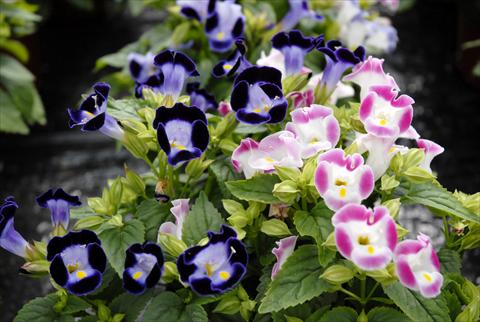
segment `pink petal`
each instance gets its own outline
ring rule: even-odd
[[[334,233],[336,245],[339,252],[346,258],[350,258],[352,250],[353,250],[353,246],[352,242],[348,233],[344,228],[340,227],[336,228]]]
[[[364,121],[365,120],[372,114],[373,110],[373,105],[375,101],[376,94],[374,92],[370,92],[361,102],[360,108],[359,111],[360,120]]]
[[[336,118],[332,115],[326,117],[325,122],[326,120],[326,133],[328,141],[330,142],[332,147],[335,147],[339,140],[340,136],[340,127],[338,122]]]
[[[359,267],[364,270],[377,270],[385,268],[392,258],[392,253],[389,249],[385,247],[383,248],[377,249],[374,255],[369,254],[364,250],[365,246],[358,246],[353,249],[351,256],[351,260]]]
[[[366,221],[372,215],[372,211],[366,208],[365,206],[356,204],[348,204],[343,207],[335,213],[332,217],[332,225],[336,226],[342,223],[347,223],[351,221]]]
[[[415,290],[417,287],[417,283],[414,275],[407,261],[403,257],[396,260],[395,265],[396,263],[396,272],[402,285]]]
[[[329,181],[328,168],[329,166],[327,162],[320,162],[316,170],[315,174],[314,183],[316,188],[320,194],[324,194],[328,189],[329,185]]]
[[[297,236],[291,236],[282,239],[276,242],[278,248],[272,248],[272,252],[275,256],[277,258],[277,262],[273,265],[271,276],[272,280],[273,280],[289,256],[293,253],[297,240]]]
[[[362,199],[366,199],[373,192],[375,179],[374,181],[374,175],[372,169],[368,166],[364,165],[366,166],[362,166],[362,173],[360,178],[359,187],[359,191],[362,198]]]
[[[433,281],[428,283],[418,283],[420,292],[424,297],[428,298],[432,298],[437,296],[441,293],[441,289],[443,282],[443,277],[440,273],[436,272],[434,272],[430,274],[432,277]]]

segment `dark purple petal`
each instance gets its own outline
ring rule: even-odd
[[[78,196],[74,196],[67,193],[62,189],[58,188],[55,192],[51,189],[36,198],[36,200],[37,204],[41,207],[46,208],[48,207],[47,202],[50,200],[63,200],[67,202],[70,206],[77,206],[82,205]]]
[[[173,64],[174,62],[174,52],[171,50],[165,50],[155,56],[154,59],[154,63],[155,65],[160,67],[164,65],[169,63]]]
[[[235,78],[234,85],[235,85],[244,80],[248,82],[248,84],[252,85],[259,82],[265,82],[272,83],[276,85],[282,89],[281,79],[282,75],[280,71],[272,67],[263,66],[259,67],[257,66],[253,66],[246,69]]]
[[[54,258],[50,265],[49,271],[52,278],[58,285],[62,286],[62,287],[66,285],[68,280],[68,271],[66,267],[60,254],[57,254]]]
[[[90,264],[91,267],[97,270],[102,273],[106,270],[107,259],[104,251],[100,245],[96,243],[91,243],[93,244],[88,244],[87,249],[88,247],[88,260]]]
[[[246,109],[241,109],[237,111],[236,116],[239,121],[250,124],[261,124],[268,123],[272,117],[268,114],[260,114],[246,111]]]
[[[178,257],[177,262],[177,269],[179,273],[180,279],[182,282],[187,283],[188,281],[189,276],[193,274],[196,271],[197,267],[195,264],[191,263],[186,264],[186,259],[187,255],[189,257],[195,255],[203,248],[199,246],[195,246],[188,249]]]
[[[183,66],[189,75],[190,76],[199,76],[199,74],[196,68],[196,64],[193,61],[193,60],[183,53],[178,51],[176,52],[175,53],[175,64],[177,64]]]
[[[275,104],[269,111],[270,117],[270,119],[268,123],[273,124],[278,123],[284,120],[285,118],[288,107],[288,103],[286,99],[282,99],[279,103]]]
[[[226,225],[222,225],[219,233],[216,233],[212,231],[208,231],[207,233],[209,240],[209,244],[214,244],[220,242],[224,242],[224,243],[231,238],[236,238],[237,236],[235,230],[230,227]]]
[[[85,123],[82,127],[82,130],[85,131],[94,131],[98,130],[103,126],[105,122],[106,112],[104,112],[99,114]]]
[[[108,97],[110,89],[111,88],[109,84],[101,82],[94,84],[93,88],[96,94],[100,94],[105,100]]]
[[[55,255],[59,254],[68,247],[74,245],[86,245],[94,243],[101,245],[101,241],[93,231],[87,230],[82,230],[77,232],[72,231],[61,237],[56,236],[52,238],[49,242],[47,246],[47,260],[52,261]]]
[[[233,267],[233,271],[231,275],[225,282],[217,284],[211,284],[211,289],[215,292],[220,292],[222,293],[232,288],[242,279],[246,272],[246,268],[243,264],[235,263],[231,266]]]
[[[248,93],[249,85],[247,81],[244,80],[239,82],[234,86],[231,96],[231,98],[230,103],[233,110],[237,111],[246,107],[248,103],[249,97]]]
[[[201,150],[197,148],[193,148],[192,150],[181,150],[175,153],[170,153],[168,156],[168,160],[169,164],[174,165],[179,164],[177,163],[190,160],[201,157],[202,152]]]
[[[205,31],[208,33],[215,29],[218,25],[219,20],[218,15],[219,14],[215,12],[208,17],[205,24]]]
[[[162,123],[158,123],[157,127],[156,125],[157,135],[157,140],[161,148],[167,155],[170,153],[171,149],[167,134],[166,133],[164,126]]]
[[[156,116],[153,125],[156,129],[160,123],[165,124],[172,120],[180,120],[187,121],[191,123],[197,120],[200,120],[207,124],[207,120],[205,114],[199,109],[195,107],[189,107],[181,103],[176,103],[172,108],[161,107],[156,110]]]
[[[193,123],[192,128],[192,140],[193,146],[197,148],[202,151],[205,151],[208,146],[209,140],[209,134],[207,125],[202,121],[198,120]]]
[[[66,288],[70,293],[80,296],[88,294],[92,292],[98,288],[101,284],[102,280],[102,274],[97,271],[93,271],[93,274],[73,283],[67,283]]]
[[[159,282],[162,272],[161,268],[159,264],[155,264],[147,278],[146,277],[145,283],[147,288],[150,288],[154,286]]]
[[[207,277],[203,278],[197,279],[192,279],[190,282],[190,287],[191,287],[193,291],[200,295],[212,295],[218,293],[218,291],[214,291],[211,286],[211,280]]]
[[[133,277],[125,270],[123,273],[123,288],[129,292],[129,293],[136,294],[141,294],[146,291],[146,287],[145,283],[141,283],[137,280],[133,279]]]
[[[230,263],[240,263],[246,266],[248,262],[248,256],[245,245],[242,242],[236,238],[229,238],[228,243],[229,247],[232,247],[235,251],[232,255],[231,254]]]
[[[243,32],[244,26],[244,22],[242,18],[244,17],[239,17],[241,18],[238,18],[232,30],[232,36],[233,38],[237,38],[241,36]]]
[[[79,108],[80,111],[86,111],[92,113],[92,114],[96,114],[97,112],[96,106],[96,102],[93,96],[96,94],[91,94],[82,102]]]
[[[181,13],[188,18],[195,19],[199,21],[201,21],[201,17],[200,16],[195,9],[194,9],[190,7],[182,7],[181,9]]]

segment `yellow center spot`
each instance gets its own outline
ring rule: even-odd
[[[229,273],[225,271],[221,271],[219,274],[220,278],[224,280],[227,280],[230,276],[230,274]]]
[[[224,70],[230,70],[234,67],[232,65],[226,64],[223,66]]]
[[[430,274],[426,273],[421,274],[423,275],[424,279],[428,282],[432,282],[432,278]]]
[[[367,245],[369,244],[369,240],[368,236],[359,236],[358,239],[358,243],[361,245]]]
[[[319,141],[315,138],[313,138],[310,140],[310,144],[314,144],[318,142]]]
[[[78,279],[82,279],[86,277],[87,275],[85,271],[80,270],[76,272],[76,276]]]
[[[276,161],[270,157],[265,157],[265,161],[269,163],[272,163]]]
[[[68,264],[67,267],[68,272],[71,273],[75,272],[78,268],[78,264],[77,263],[75,264]]]
[[[263,107],[264,112],[265,111],[266,112],[270,110],[270,106],[266,105]]]
[[[389,149],[389,153],[391,153],[395,152],[395,147],[392,147]]]
[[[339,191],[339,195],[341,198],[345,198],[347,194],[347,190],[345,188],[341,188]]]
[[[211,277],[213,274],[213,266],[211,264],[207,263],[205,266],[205,269],[208,276]]]
[[[218,32],[217,35],[217,39],[219,40],[223,40],[225,36],[225,33],[223,32]]]
[[[374,254],[375,250],[374,246],[370,245],[367,247],[367,251],[370,255]]]
[[[380,119],[379,122],[380,125],[385,126],[387,124],[387,120],[383,119]]]
[[[335,184],[337,186],[346,186],[347,184],[347,182],[339,179],[336,179]]]
[[[143,274],[141,271],[138,271],[134,273],[132,277],[133,277],[133,279],[137,280],[141,278]]]
[[[258,108],[257,108],[253,110],[255,113],[259,113],[262,111]]]
[[[174,141],[171,145],[172,148],[176,148],[180,150],[185,150],[186,148],[185,146],[178,144]]]

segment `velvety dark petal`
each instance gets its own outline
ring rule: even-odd
[[[234,111],[237,111],[246,107],[247,106],[249,97],[248,92],[249,86],[248,82],[244,80],[237,83],[236,84],[233,89],[230,102],[231,106]]]
[[[237,76],[234,82],[234,86],[235,85],[244,80],[250,84],[254,84],[261,81],[265,82],[269,82],[274,84],[282,88],[281,79],[282,75],[280,71],[272,67],[263,66],[259,67],[257,66],[253,66],[246,69]]]
[[[314,45],[314,41],[312,37],[305,37],[300,31],[296,30],[292,30],[289,34],[290,41],[290,45],[299,47],[306,51],[310,51],[313,47]]]
[[[137,260],[135,256],[135,253],[130,250],[131,249],[127,249],[126,252],[125,264],[124,265],[125,269],[133,267],[137,262]]]
[[[88,249],[88,260],[92,268],[96,269],[97,270],[102,273],[106,270],[107,259],[104,251],[100,245],[95,243],[94,243],[87,245]]]
[[[164,263],[164,258],[163,253],[161,247],[157,244],[152,242],[148,242],[148,241],[144,243],[143,248],[144,252],[147,253],[154,255],[157,259],[157,262],[160,267],[162,267]]]
[[[67,109],[70,118],[69,123],[69,127],[72,128],[76,125],[80,123],[82,123],[84,115],[85,112],[79,109],[80,110]]]
[[[236,238],[229,238],[228,243],[229,247],[232,247],[235,251],[232,255],[230,259],[230,264],[236,263],[240,263],[246,267],[248,263],[248,256],[246,248],[242,241]]]
[[[101,245],[101,242],[93,231],[87,230],[82,230],[77,232],[71,231],[65,235],[61,237],[56,236],[52,238],[49,242],[47,246],[47,260],[50,261],[54,258],[55,255],[62,252],[66,248],[72,245],[85,245],[89,244],[94,243]]]
[[[65,286],[69,292],[78,296],[86,295],[92,292],[100,286],[102,281],[102,274],[95,270],[93,274],[78,281],[74,283],[69,283]]]
[[[157,74],[155,74],[149,77],[145,83],[143,84],[145,85],[153,88],[157,88],[161,86],[164,82],[164,75],[161,73]]]
[[[222,293],[232,288],[242,279],[246,272],[246,268],[243,264],[236,263],[232,265],[233,270],[231,275],[229,279],[222,283],[209,285],[210,286],[214,292],[220,292]]]
[[[163,107],[158,108],[156,112],[156,116],[154,122],[154,127],[160,123],[166,124],[168,121],[177,119],[178,120],[183,120],[192,123],[197,120],[200,120],[207,124],[208,123],[205,114],[199,109],[195,107],[189,107],[181,103],[176,103],[173,107],[169,108]]]
[[[154,57],[154,63],[155,65],[160,67],[168,63],[174,63],[174,52],[170,50],[165,50],[161,52]]]
[[[191,151],[187,150],[181,150],[175,153],[170,153],[168,156],[168,160],[169,164],[174,165],[179,164],[177,163],[190,160],[201,157],[202,151],[197,148],[193,148]]]
[[[207,13],[209,14],[213,13],[216,7],[216,4],[217,0],[209,0],[207,8]]]
[[[235,44],[239,53],[242,55],[245,55],[246,51],[245,39],[242,37],[236,39]]]
[[[137,79],[141,71],[142,67],[140,63],[138,63],[135,59],[131,59],[129,63],[129,69],[130,73],[134,79]]]
[[[181,9],[181,13],[188,18],[195,19],[199,21],[201,21],[201,18],[197,12],[197,11],[190,7],[182,7]]]
[[[286,99],[282,99],[281,102],[277,103],[270,109],[269,114],[271,118],[268,123],[273,124],[278,123],[284,120],[285,118],[288,107],[288,103]]]
[[[193,83],[188,83],[186,87],[186,90],[188,94],[190,94],[195,91],[199,89],[200,87],[200,83],[198,82],[191,82]]]
[[[186,259],[187,256],[192,256],[191,251],[192,248],[202,248],[199,246],[195,247],[193,247],[188,249],[178,257],[177,262],[177,269],[179,273],[180,278],[182,282],[187,283],[188,281],[189,276],[190,276],[195,272],[197,268],[196,265],[190,262],[190,264],[187,264]]]
[[[355,49],[354,54],[360,61],[364,61],[366,56],[366,51],[364,47],[362,46],[360,46]]]
[[[191,138],[193,146],[201,150],[202,152],[205,151],[208,146],[209,140],[209,134],[207,125],[202,121],[198,120],[193,123],[192,128],[192,138]]]
[[[206,19],[205,28],[206,33],[208,33],[215,29],[218,25],[219,20],[217,12],[214,12]]]
[[[82,205],[78,196],[74,196],[67,193],[62,189],[60,188],[58,188],[53,195],[53,199],[58,199],[67,201],[70,205],[71,206],[77,206]],[[37,201],[38,203],[38,199],[37,197]]]
[[[329,57],[332,61],[337,62],[338,60],[334,52],[330,49],[326,47],[319,47],[321,48],[317,48],[317,50],[323,53]]]
[[[275,98],[279,98],[283,97],[283,93],[281,88],[280,88],[276,85],[268,83],[267,83],[260,85],[261,89],[273,100]]]
[[[105,99],[108,97],[110,89],[111,88],[109,84],[101,82],[94,84],[93,88],[96,94],[98,94],[102,95]]]
[[[244,26],[244,22],[242,18],[238,18],[232,30],[232,36],[233,38],[237,38],[241,36],[243,32]]]
[[[176,64],[178,64],[184,67],[187,72],[190,76],[199,76],[199,74],[196,68],[196,65],[191,58],[184,54],[184,53],[177,51],[176,53],[175,51],[174,62]]]
[[[272,47],[277,49],[279,50],[286,46],[290,46],[290,40],[287,32],[280,32],[278,33],[272,37],[271,41],[272,43]]]
[[[102,112],[104,113],[101,113],[96,116],[83,125],[82,130],[85,131],[94,131],[98,130],[104,125],[105,121],[105,116],[106,112]]]
[[[36,200],[37,204],[41,207],[46,208],[47,206],[47,201],[53,199],[54,197],[53,189],[49,189],[49,190],[37,197]]]
[[[223,60],[216,64],[212,70],[212,75],[217,78],[219,78],[227,74],[223,67],[226,62],[227,61]]]
[[[94,94],[90,94],[80,105],[79,110],[84,111],[86,111],[94,114],[97,112],[96,107],[96,102],[93,96],[94,96]]]
[[[158,264],[155,264],[152,269],[150,273],[146,279],[145,282],[147,288],[150,288],[156,285],[159,281],[162,273],[161,268]]]
[[[216,291],[212,290],[211,285],[211,281],[210,279],[205,277],[205,278],[196,279],[192,279],[190,282],[190,286],[194,292],[195,292],[200,295],[212,295],[218,293],[218,291]]]
[[[211,47],[213,51],[222,53],[228,51],[232,45],[233,41],[233,39],[229,39],[222,41],[218,41],[220,40],[210,38],[209,41],[210,47]]]
[[[68,271],[63,261],[62,257],[58,253],[54,258],[50,265],[50,274],[52,278],[57,284],[61,286],[65,286],[68,280]]]
[[[237,235],[234,229],[226,225],[222,225],[219,233],[217,233],[210,231],[207,234],[209,238],[209,244],[214,244],[220,242],[225,242],[231,238],[233,238],[237,237]]]
[[[236,116],[239,121],[250,124],[262,124],[266,123],[270,121],[271,117],[269,114],[265,115],[259,114],[252,112],[247,112],[246,109],[241,109],[237,111]]]
[[[323,35],[319,35],[321,36],[317,36],[314,40],[314,43],[316,48],[323,47],[325,46],[324,36]]]
[[[342,47],[342,42],[338,40],[331,40],[327,42],[326,47],[332,50],[333,51],[335,51],[337,48]]]
[[[130,293],[135,294],[139,294],[143,293],[146,289],[146,285],[141,283],[138,281],[132,278],[129,273],[125,270],[123,273],[123,288],[129,292]]]
[[[345,48],[340,48],[336,50],[336,55],[339,61],[350,63],[353,65],[361,61],[349,50]]]
[[[171,149],[167,134],[166,133],[164,126],[162,123],[159,123],[156,128],[157,132],[157,140],[161,148],[167,155],[170,153]]]

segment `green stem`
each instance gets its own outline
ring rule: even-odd
[[[366,291],[366,276],[365,272],[362,271],[359,278],[360,278],[360,288],[361,300],[362,306],[364,306],[366,302],[366,295],[365,297]]]
[[[347,290],[342,287],[338,290],[348,295],[357,301],[361,303],[361,300],[359,296],[355,294],[350,291]]]
[[[372,296],[377,288],[380,284],[377,282],[371,290],[367,296],[365,300],[365,304],[368,303],[369,300]]]
[[[187,192],[189,185],[190,187],[191,178],[189,177],[185,183],[180,193],[180,196],[181,198],[185,196],[186,191]]]
[[[161,179],[162,177],[158,170],[154,165],[148,158],[147,156],[144,160],[145,160],[145,161],[149,166],[154,174],[157,178],[157,179]]]
[[[204,188],[204,192],[207,196],[208,197],[210,193],[213,186],[213,180],[214,180],[213,176],[209,175],[208,178]]]
[[[447,218],[446,216],[443,216],[443,221],[444,229],[445,239],[447,242],[447,244],[450,239],[449,228]]]
[[[308,207],[306,198],[301,198],[302,202],[301,200],[302,204],[302,210],[307,211],[308,211]]]
[[[175,195],[175,186],[174,171],[173,167],[170,165],[167,166],[167,171],[168,184],[167,186],[168,194],[172,199]]]

